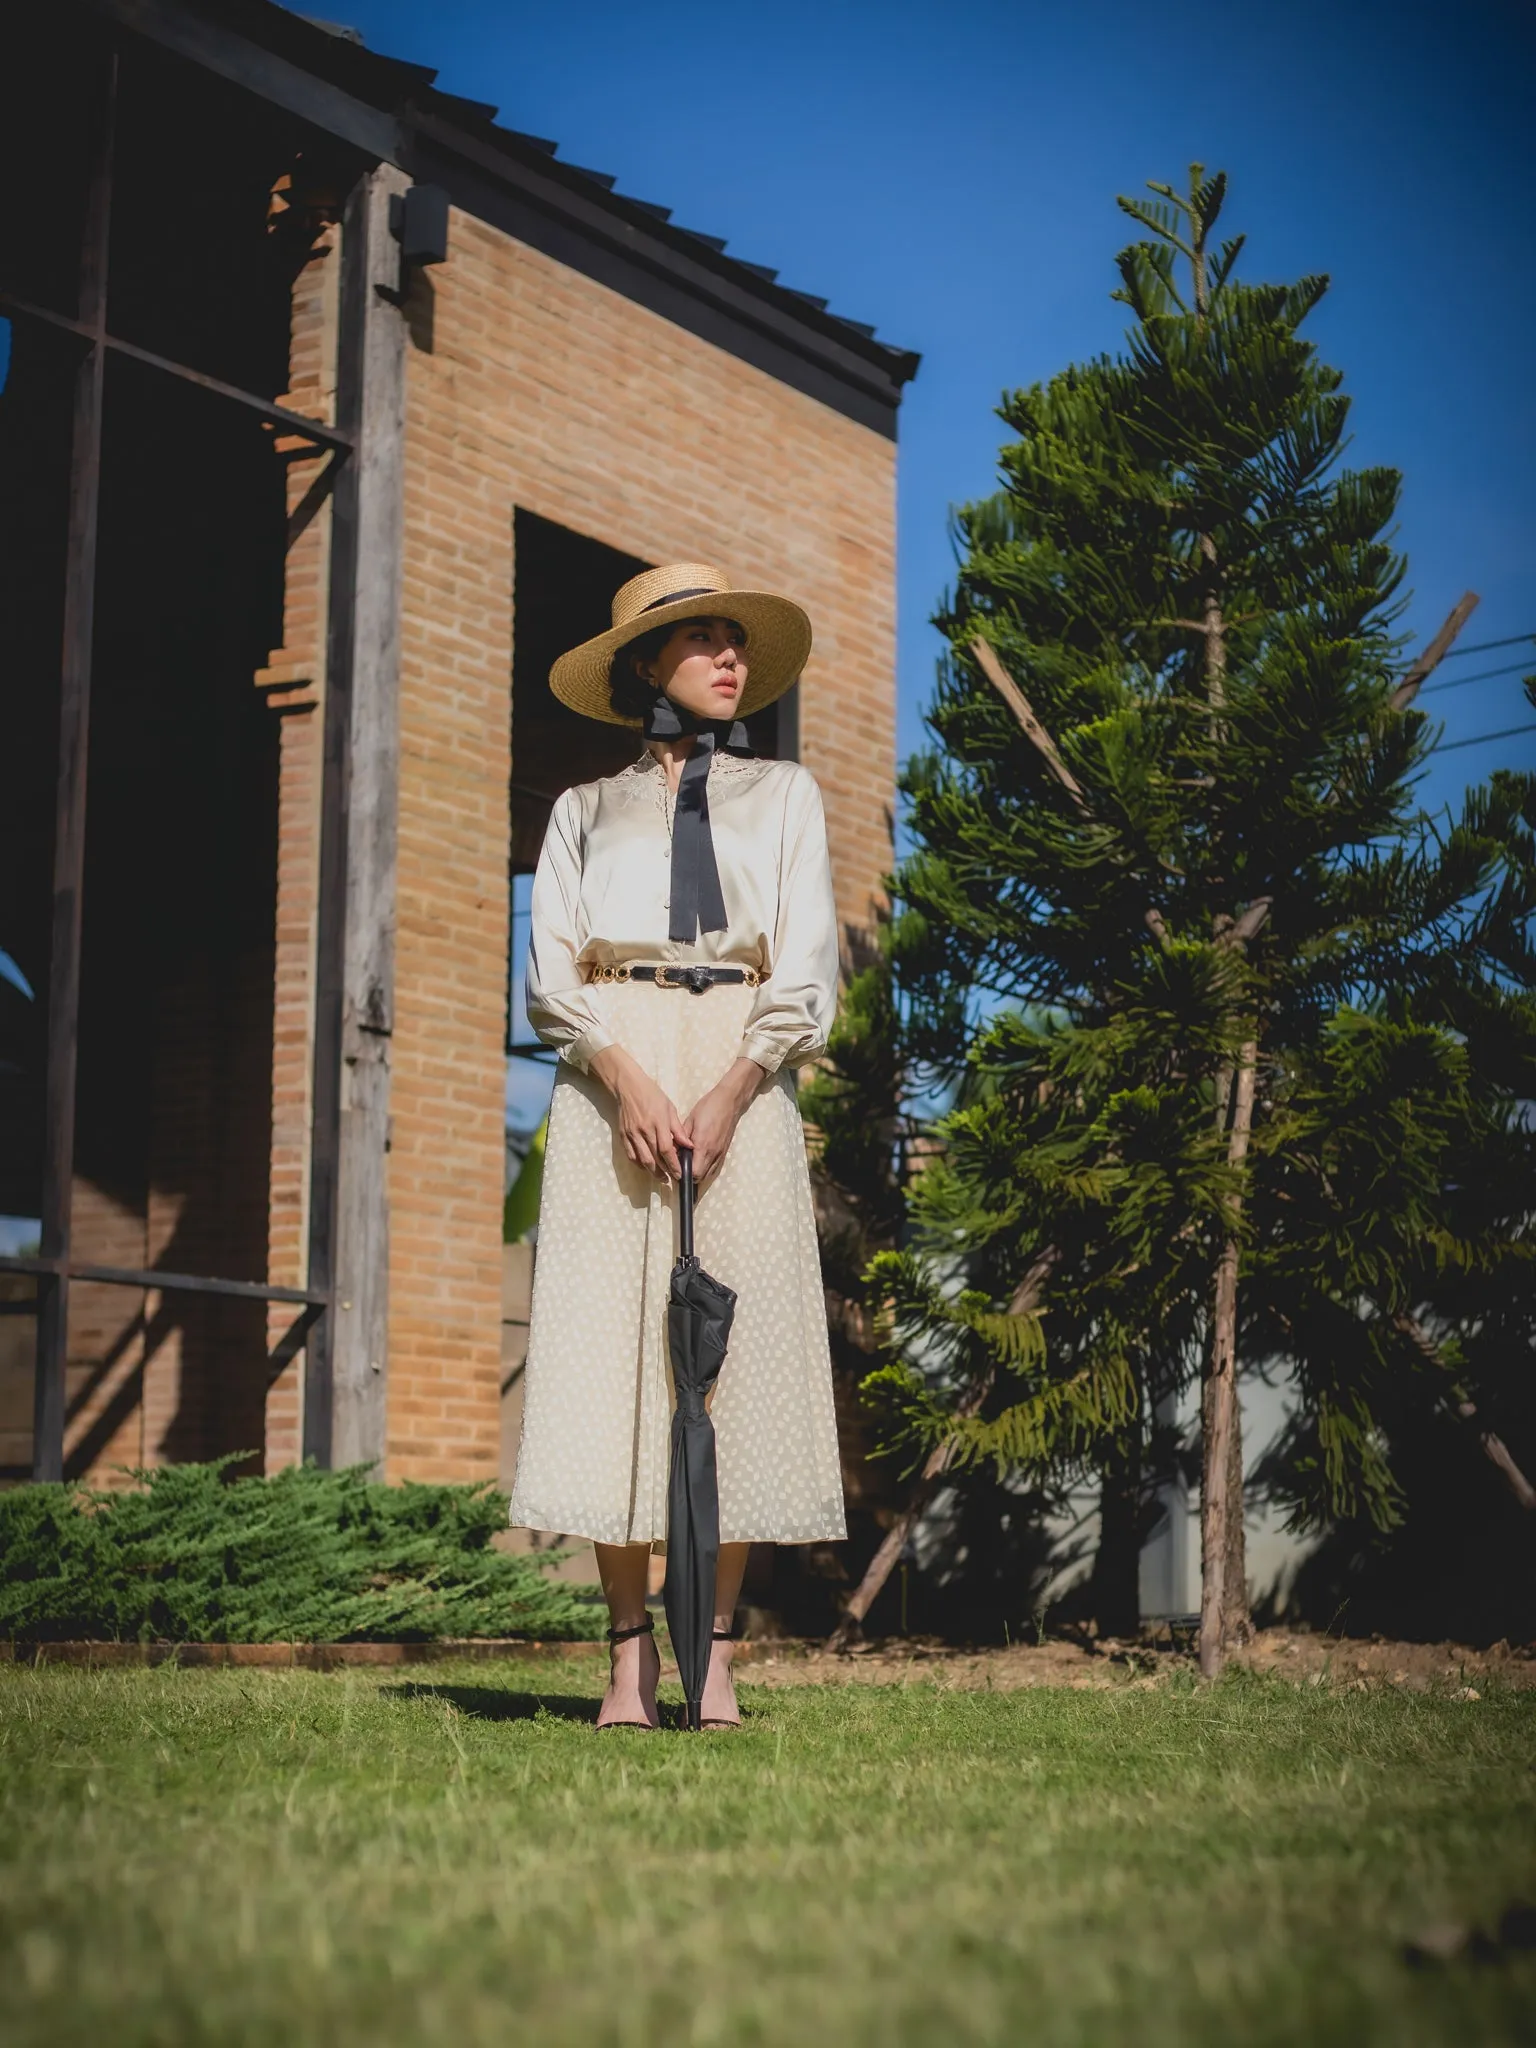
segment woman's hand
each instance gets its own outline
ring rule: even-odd
[[[612,1044],[591,1058],[588,1071],[615,1097],[621,1136],[629,1159],[648,1172],[669,1180],[680,1177],[677,1145],[690,1143],[685,1125],[667,1094],[623,1047]]]
[[[684,1123],[684,1141],[692,1147],[695,1179],[700,1185],[723,1161],[739,1120],[764,1081],[764,1069],[749,1058],[738,1057],[722,1079],[699,1100]]]

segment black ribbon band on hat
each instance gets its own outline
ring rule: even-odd
[[[701,933],[725,930],[728,923],[711,833],[708,799],[708,775],[717,746],[732,752],[750,752],[750,742],[743,721],[700,719],[659,693],[647,711],[642,727],[647,738],[669,739],[694,734],[697,742],[684,766],[676,795],[671,855],[669,941],[692,944]]]
[[[696,597],[720,595],[715,590],[697,587],[673,592],[652,600],[641,609],[645,612]]]

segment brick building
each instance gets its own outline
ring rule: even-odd
[[[376,1459],[390,1477],[481,1479],[498,1471],[510,876],[532,866],[553,796],[630,758],[631,738],[566,714],[544,683],[553,653],[605,625],[611,590],[643,565],[700,558],[801,598],[816,621],[816,651],[798,691],[766,717],[759,744],[802,757],[824,786],[840,915],[855,948],[889,861],[894,774],[894,483],[896,407],[915,360],[580,169],[407,67],[262,0],[66,0],[26,24],[7,84],[8,189],[33,195],[0,228],[0,311],[13,320],[12,372],[0,405],[0,592],[11,659],[3,718],[17,795],[0,820],[0,936],[36,997],[0,985],[0,1213],[41,1219],[41,1249],[0,1259],[0,1466],[81,1473],[261,1447],[267,1461]],[[719,453],[732,488],[702,493],[697,468]]]

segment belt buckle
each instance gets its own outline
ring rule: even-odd
[[[695,995],[701,995],[713,985],[711,971],[705,963],[668,963],[658,969],[656,985],[676,989],[686,988]]]

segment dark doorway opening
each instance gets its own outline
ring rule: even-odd
[[[641,742],[634,730],[576,715],[549,690],[549,671],[559,654],[610,627],[612,595],[625,581],[654,565],[520,508],[514,516],[514,627],[510,878],[512,933],[507,1052],[523,1057],[544,1057],[525,1022],[522,1007],[522,965],[526,950],[529,877],[535,868],[553,803],[569,787],[619,772],[635,758]],[[797,758],[797,690],[747,721],[754,752],[770,758]]]
[[[514,552],[515,567],[513,695],[512,874],[534,869],[552,803],[568,787],[618,772],[635,757],[640,741],[633,731],[579,716],[556,700],[547,683],[551,666],[562,652],[610,627],[612,595],[625,581],[654,565],[520,508],[515,515]],[[748,721],[754,752],[770,758],[797,758],[797,691]]]
[[[632,730],[583,717],[564,706],[548,688],[549,671],[560,653],[610,627],[612,594],[626,581],[653,565],[519,508],[515,516],[514,543],[515,580],[512,739],[512,872],[529,872],[535,866],[552,804],[567,787],[619,772],[635,757],[640,741]]]

